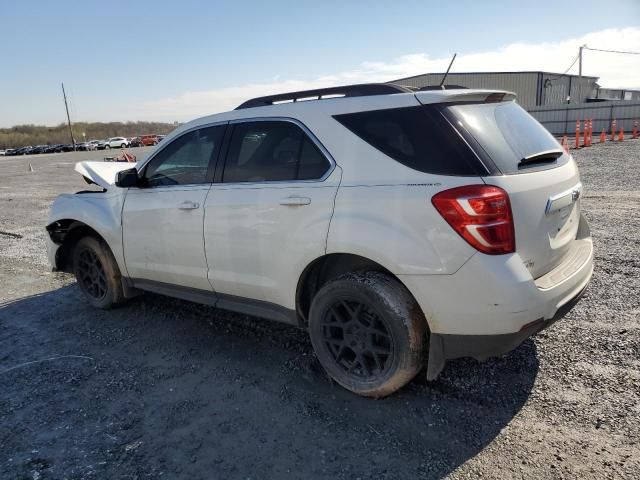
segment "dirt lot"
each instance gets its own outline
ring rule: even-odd
[[[80,153],[0,159],[0,417],[0,479],[91,478],[440,478],[639,478],[640,467],[640,140],[597,146],[576,153],[586,188],[583,207],[590,221],[597,250],[594,279],[581,303],[563,320],[508,355],[482,364],[469,360],[451,362],[437,381],[429,383],[421,376],[396,395],[380,401],[355,397],[330,382],[316,361],[305,333],[289,327],[150,294],[110,313],[93,310],[83,300],[71,277],[49,272],[44,250],[44,227],[48,206],[57,194],[86,188],[81,178],[72,172],[72,162],[89,157],[102,158],[103,152]]]

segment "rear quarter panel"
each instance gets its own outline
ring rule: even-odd
[[[451,274],[458,270],[475,252],[444,220],[431,204],[431,197],[437,192],[457,185],[477,183],[479,179],[452,178],[418,184],[374,185],[370,186],[352,185],[342,185],[338,191],[334,213],[330,226],[327,245],[327,253],[353,253],[377,262],[396,275],[402,274],[428,275]]]

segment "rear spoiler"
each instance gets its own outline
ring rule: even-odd
[[[422,104],[435,103],[466,103],[470,102],[477,103],[495,103],[515,100],[516,96],[515,92],[495,90],[465,89],[453,90],[432,90],[415,92],[416,97]]]

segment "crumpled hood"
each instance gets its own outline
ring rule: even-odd
[[[88,181],[106,189],[112,188],[114,186],[116,178],[118,172],[136,167],[137,163],[118,162],[84,161],[76,163],[75,167],[75,171],[81,174]]]

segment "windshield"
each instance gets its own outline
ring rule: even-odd
[[[536,170],[554,168],[568,161],[568,155],[563,155],[556,160],[552,159],[542,164],[537,163],[528,168],[520,162],[524,159],[546,151],[554,150],[562,152],[562,148],[554,137],[536,120],[517,104],[513,102],[498,103],[462,104],[448,106],[446,110],[453,115],[454,124],[463,127],[478,143],[493,162],[503,174],[526,173],[535,167]]]

